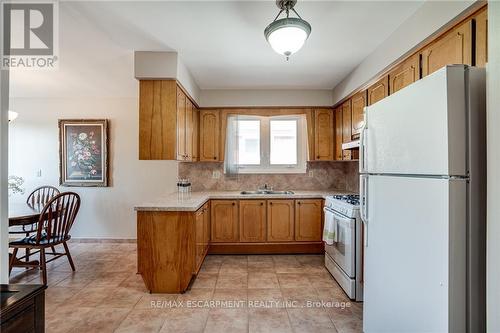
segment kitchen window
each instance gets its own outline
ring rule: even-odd
[[[225,173],[306,173],[307,142],[307,132],[305,115],[264,117],[260,116],[235,115],[228,117],[228,123],[226,139]]]

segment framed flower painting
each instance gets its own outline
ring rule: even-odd
[[[60,171],[60,185],[65,186],[76,186],[80,187],[89,186],[108,186],[108,120],[104,119],[81,119],[77,120],[71,119],[59,119]]]

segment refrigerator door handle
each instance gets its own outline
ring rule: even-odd
[[[359,151],[359,172],[361,173],[365,173],[367,169],[366,162],[366,158],[365,154],[366,150],[366,122],[360,134]]]
[[[364,244],[366,248],[368,245],[368,212],[367,205],[368,175],[362,175],[364,174],[360,175],[360,214],[364,227]]]

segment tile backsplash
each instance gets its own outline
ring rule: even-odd
[[[224,168],[223,163],[204,162],[192,163],[184,163],[179,163],[178,174],[179,178],[190,178],[193,191],[228,190],[253,190],[266,183],[272,186],[277,190],[327,190],[331,189],[344,190],[358,192],[358,162],[308,162],[306,174],[243,174],[227,176],[224,173]],[[213,174],[219,174],[220,178],[213,178]]]

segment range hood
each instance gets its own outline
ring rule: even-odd
[[[359,139],[347,143],[343,143],[342,146],[342,150],[347,150],[358,149],[360,145],[360,143]]]

